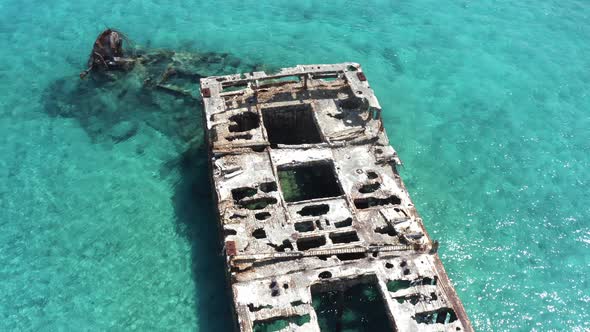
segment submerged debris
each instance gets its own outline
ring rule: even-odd
[[[91,70],[105,70],[105,71],[117,69],[128,70],[133,64],[135,60],[134,58],[125,58],[123,50],[123,40],[127,38],[120,32],[109,28],[101,33],[97,38],[95,42],[90,56],[88,62],[88,69],[84,70],[80,75],[80,79],[86,77]]]
[[[88,61],[89,68],[80,75],[86,77],[83,81],[69,75],[55,81],[43,92],[44,111],[51,116],[75,119],[94,142],[123,142],[146,128],[152,128],[181,146],[202,137],[201,121],[195,109],[200,109],[199,81],[201,77],[232,73],[238,71],[250,71],[263,69],[261,65],[247,62],[226,53],[196,52],[184,52],[160,49],[123,48],[130,43],[123,44],[128,38],[118,30],[108,29],[99,35],[94,45]]]

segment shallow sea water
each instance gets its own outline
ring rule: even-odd
[[[0,330],[179,330],[224,331],[230,327],[222,264],[211,206],[206,163],[198,152],[191,157],[180,158],[187,145],[142,123],[134,137],[118,143],[105,139],[92,139],[76,120],[46,115],[47,90],[57,79],[77,80],[96,36],[106,25],[118,28],[144,47],[230,53],[246,62],[272,66],[349,61],[361,63],[384,109],[385,126],[405,165],[401,173],[432,237],[441,241],[441,257],[477,331],[532,330],[590,330],[590,91],[590,4],[586,1],[429,1],[242,1],[206,2],[178,1],[171,4],[150,0],[86,2],[0,0],[0,97]]]

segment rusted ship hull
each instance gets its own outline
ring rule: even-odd
[[[241,331],[279,330],[284,331],[314,331],[355,326],[360,329],[411,331],[473,331],[472,326],[436,252],[438,244],[430,239],[396,168],[401,162],[383,130],[380,106],[360,66],[354,62],[331,65],[312,65],[287,68],[272,76],[262,72],[203,78],[201,84],[211,178],[224,249],[237,329]]]

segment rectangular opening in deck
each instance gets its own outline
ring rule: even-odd
[[[264,88],[270,86],[275,86],[292,83],[299,83],[301,79],[298,75],[290,75],[288,76],[284,76],[274,77],[263,79],[259,79],[258,82],[258,87],[260,88]]]
[[[323,236],[314,236],[316,237],[312,237],[300,238],[296,241],[298,250],[303,251],[318,248],[326,244],[326,238]]]
[[[326,82],[332,82],[337,80],[341,80],[341,77],[339,72],[323,72],[321,73],[316,73],[312,74],[312,78],[322,80]]]
[[[281,189],[286,202],[294,202],[320,198],[341,196],[342,192],[335,173],[333,164],[330,162],[316,162],[316,163],[280,168],[278,168],[278,175]]]
[[[332,233],[329,236],[332,241],[333,244],[350,243],[359,241],[359,238],[356,231],[348,231],[350,232]]]
[[[387,314],[386,304],[378,287],[376,276],[371,276],[352,280],[340,280],[312,285],[311,289],[312,297],[312,305],[318,317],[320,331],[394,331],[394,327]]]
[[[226,82],[222,83],[222,93],[235,92],[240,92],[244,90],[248,87],[248,83],[244,81],[239,81],[241,82]]]
[[[298,326],[302,326],[305,324],[310,322],[310,316],[308,314],[300,316],[280,317],[274,317],[270,319],[261,321],[255,321],[253,325],[253,332],[270,332],[281,331],[286,329],[293,325]]]
[[[283,144],[288,145],[292,145],[321,143],[322,141],[319,129],[314,119],[312,109],[309,104],[300,104],[287,106],[271,108],[266,108],[262,110],[263,122],[267,132],[269,141],[271,145]]]

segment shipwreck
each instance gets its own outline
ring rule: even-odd
[[[122,114],[130,114],[162,132],[172,132],[190,143],[199,130],[190,116],[180,111],[176,100],[169,100],[168,96],[191,103],[200,99],[203,105],[204,136],[208,147],[210,174],[235,322],[235,331],[474,331],[437,253],[438,243],[430,238],[397,170],[401,163],[384,130],[380,105],[360,65],[355,63],[298,66],[267,75],[258,65],[250,66],[227,54],[172,52],[166,50],[126,52],[122,45],[128,38],[116,29],[107,29],[97,37],[81,79],[90,76],[90,87],[58,84],[49,92],[60,96],[71,90],[69,102],[50,102],[46,107],[49,114],[77,118],[93,137],[107,131],[116,143],[133,136],[137,125],[129,125],[120,135],[109,129],[131,121]],[[93,86],[108,87],[124,105],[136,105],[140,101],[145,112],[121,112],[117,106],[111,109],[100,103],[100,96],[94,97]],[[238,66],[252,71],[242,74],[214,76]],[[103,118],[101,126],[86,119]],[[193,84],[200,79],[200,93]]]
[[[202,78],[200,91],[204,108],[205,137],[208,145],[211,178],[226,261],[227,277],[232,296],[236,331],[365,331],[473,331],[472,326],[437,254],[438,243],[430,238],[397,170],[401,163],[384,130],[380,105],[360,65],[355,63],[326,65],[304,65],[283,69],[273,74],[257,71],[241,74]]]

